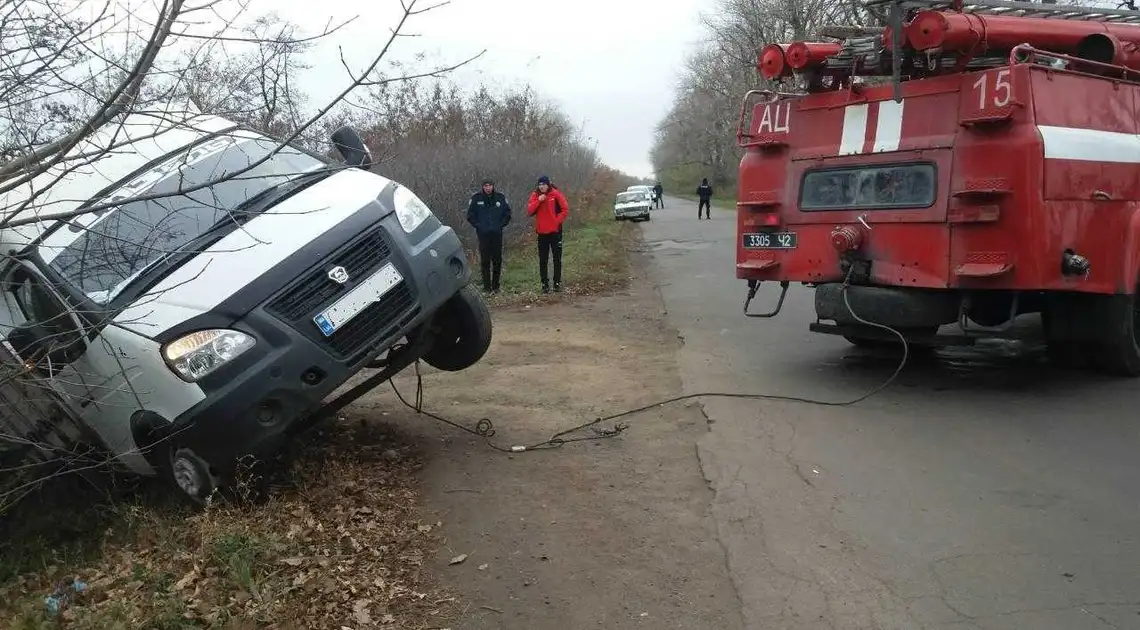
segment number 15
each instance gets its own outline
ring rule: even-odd
[[[998,108],[1003,107],[1009,104],[1011,100],[1011,84],[1009,80],[1010,68],[1001,69],[994,75],[995,79],[993,90],[994,94],[991,100],[993,106]],[[991,73],[983,73],[972,86],[978,93],[979,109],[986,109],[987,103],[987,85]]]

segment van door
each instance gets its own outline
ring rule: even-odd
[[[14,350],[61,397],[64,404],[90,431],[94,432],[117,460],[137,471],[148,471],[145,460],[135,449],[129,418],[138,405],[129,383],[142,372],[136,364],[121,361],[103,336],[88,329],[83,321],[36,268],[26,263],[18,263],[9,268],[5,275],[5,300],[13,317],[13,328],[7,337]]]

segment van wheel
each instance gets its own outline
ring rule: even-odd
[[[1105,327],[1106,335],[1093,351],[1093,360],[1101,371],[1114,376],[1130,377],[1140,376],[1140,303],[1135,294],[1124,296],[1113,296],[1110,303],[1106,307]]]
[[[170,424],[155,412],[139,411],[132,416],[131,423],[133,438],[141,454],[160,479],[177,490],[180,497],[193,507],[203,507],[207,499],[216,487],[216,481],[207,463],[191,451],[172,443]]]
[[[432,346],[423,356],[424,361],[436,369],[447,371],[461,371],[477,363],[489,348],[492,338],[492,324],[490,312],[481,295],[471,285],[467,285],[441,307],[436,316],[435,322],[439,329],[432,342]]]
[[[195,505],[203,505],[216,486],[210,471],[208,463],[192,451],[188,449],[171,449],[169,466],[171,479],[176,487]]]

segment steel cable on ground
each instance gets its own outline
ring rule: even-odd
[[[903,355],[898,365],[891,375],[880,384],[856,398],[843,401],[828,401],[806,397],[764,393],[700,392],[663,399],[643,406],[596,418],[556,433],[546,440],[528,445],[501,446],[490,440],[497,433],[490,418],[482,418],[472,427],[425,410],[423,380],[419,360],[415,364],[416,390],[414,403],[407,400],[401,393],[392,379],[388,381],[394,393],[400,402],[417,413],[476,436],[483,437],[489,447],[502,453],[517,453],[558,448],[569,443],[605,439],[618,436],[630,427],[629,423],[620,423],[608,428],[598,428],[598,425],[643,413],[652,409],[693,399],[710,398],[781,401],[831,407],[843,407],[855,405],[881,392],[895,382],[905,367],[909,357],[909,344],[901,332],[887,325],[868,321],[858,315],[851,306],[848,293],[852,271],[844,279],[841,291],[847,311],[861,324],[887,331],[898,337],[902,345]],[[593,428],[594,434],[572,437],[563,437],[587,429]]]

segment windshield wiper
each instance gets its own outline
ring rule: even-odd
[[[235,213],[244,212],[259,205],[267,207],[282,198],[296,191],[302,187],[309,185],[334,173],[335,169],[321,168],[300,175],[267,188],[247,199],[233,208],[230,212]]]
[[[230,226],[239,227],[253,217],[263,212],[278,201],[309,185],[334,173],[333,169],[321,168],[266,188],[229,210],[213,224],[194,239],[195,243],[200,243],[208,237]]]

